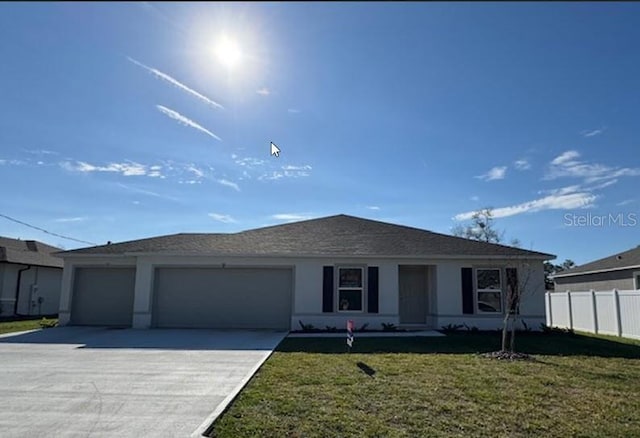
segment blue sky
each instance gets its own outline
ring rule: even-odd
[[[0,213],[54,232],[90,242],[119,241],[179,232],[230,232],[306,218],[345,213],[448,233],[478,208],[492,206],[507,239],[518,238],[523,247],[548,252],[583,263],[640,244],[640,159],[638,137],[640,106],[640,3],[502,3],[480,4],[460,3],[200,4],[196,3],[0,4],[0,184],[3,188]],[[85,246],[0,218],[0,235],[35,239],[69,248]],[[217,54],[224,38],[239,47],[240,59],[231,67]],[[279,158],[269,156],[271,140],[282,150]]]

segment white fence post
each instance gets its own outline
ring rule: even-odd
[[[593,324],[594,333],[598,335],[598,327],[597,310],[597,306],[596,299],[595,290],[591,289],[590,291],[591,295],[592,308]]]
[[[571,331],[573,328],[573,321],[572,308],[571,297],[571,293],[568,289],[566,292],[567,296],[567,300],[568,318],[568,327]]]
[[[617,336],[621,336],[622,334],[620,311],[619,294],[617,289],[613,289],[614,307],[614,316],[616,324],[616,330]]]
[[[553,317],[551,299],[551,294],[548,290],[545,295],[546,307],[546,323],[548,327],[552,327],[553,325]]]

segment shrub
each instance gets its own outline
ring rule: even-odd
[[[447,333],[453,333],[458,331],[464,327],[463,325],[455,324],[449,324],[445,326],[442,326],[441,328],[442,332]]]
[[[382,323],[381,326],[382,324],[383,331],[395,331],[397,330],[397,326],[394,325],[396,324],[390,323]]]
[[[567,334],[571,335],[575,334],[573,329],[556,327],[551,327],[541,322],[540,327],[540,328],[543,334]]]
[[[299,319],[299,324],[303,332],[307,332],[314,331],[316,330],[314,326],[311,324],[305,324],[300,320]]]
[[[40,324],[41,328],[46,329],[44,328],[49,328],[56,327],[57,325],[57,321],[55,320],[47,320],[47,319],[43,317],[39,324]]]
[[[474,326],[468,326],[465,322],[463,325],[467,330],[467,331],[475,333],[480,331],[479,330],[478,327]]]

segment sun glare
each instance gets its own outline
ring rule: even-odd
[[[216,47],[216,54],[220,62],[228,68],[233,68],[241,61],[242,57],[242,53],[238,45],[235,41],[231,39],[226,36],[223,36]]]

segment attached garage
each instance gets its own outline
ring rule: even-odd
[[[201,268],[166,267],[156,269],[154,283],[154,303],[152,324],[156,327],[223,328],[276,329],[288,330],[290,325],[292,293],[292,270],[288,268]]]
[[[135,268],[89,267],[75,268],[73,298],[70,318],[73,325],[118,326],[128,327],[132,325],[133,307],[135,280]]]

